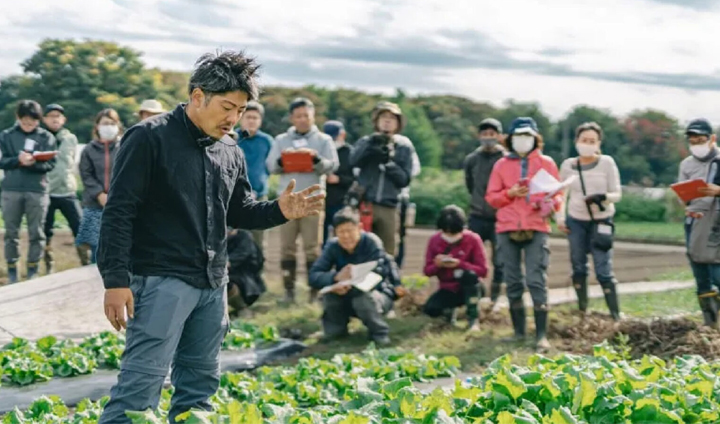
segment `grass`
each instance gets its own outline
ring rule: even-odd
[[[650,277],[649,281],[689,281],[694,279],[692,272],[688,267],[679,268],[674,270],[658,274]]]
[[[620,241],[647,242],[677,244],[684,244],[685,240],[684,229],[682,223],[674,222],[615,222],[616,232],[616,239]],[[553,224],[553,234],[558,235],[564,235],[559,231]]]
[[[624,315],[640,318],[665,317],[679,314],[694,313],[699,311],[697,297],[694,289],[683,289],[679,290],[643,294],[623,295],[619,296],[620,309]],[[607,309],[603,298],[597,298],[589,300],[589,307],[591,310],[606,311]],[[576,309],[575,304],[568,304],[560,307],[560,310],[566,310],[568,311]]]

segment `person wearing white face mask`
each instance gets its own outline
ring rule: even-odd
[[[557,211],[561,209],[563,198],[562,193],[538,193],[530,195],[529,182],[541,169],[559,180],[557,165],[551,158],[542,154],[543,139],[534,120],[528,117],[520,117],[513,121],[508,132],[508,146],[510,153],[495,164],[487,188],[486,200],[497,212],[496,228],[498,244],[498,254],[503,265],[504,279],[507,285],[507,293],[515,335],[510,341],[522,341],[525,337],[525,310],[523,295],[526,285],[533,301],[536,332],[536,346],[539,352],[547,351],[550,347],[546,334],[548,323],[547,270],[549,263],[549,249],[550,217],[553,210]],[[521,261],[524,253],[526,275],[523,275]]]
[[[616,286],[617,282],[612,269],[612,220],[615,213],[614,204],[620,201],[622,193],[619,172],[616,164],[612,157],[600,153],[603,131],[597,123],[590,122],[580,125],[576,130],[576,150],[580,156],[566,159],[561,166],[560,176],[563,181],[574,178],[565,193],[569,200],[566,211],[562,210],[555,216],[559,229],[568,234],[572,272],[572,280],[578,299],[579,310],[585,315],[588,305],[588,265],[588,254],[592,254],[596,278],[603,289],[606,302],[612,317],[616,321],[620,319],[620,314]]]
[[[76,241],[78,248],[91,250],[91,263],[95,263],[102,213],[107,200],[113,163],[122,133],[122,125],[118,113],[113,109],[104,109],[96,117],[93,132],[93,139],[83,150],[79,164],[80,174],[84,188],[83,193],[83,213]]]
[[[690,122],[685,132],[691,154],[680,163],[678,182],[700,179],[711,183],[708,188],[700,189],[700,193],[705,196],[692,200],[686,204],[686,218],[685,223],[686,243],[690,246],[690,235],[696,220],[702,219],[706,212],[712,207],[714,198],[720,196],[720,186],[718,186],[718,160],[720,156],[720,151],[716,145],[716,137],[709,122],[704,119],[696,119]],[[696,283],[696,289],[700,306],[703,313],[705,324],[712,327],[717,327],[720,304],[718,291],[720,287],[720,266],[716,264],[696,263],[689,256],[689,261]]]

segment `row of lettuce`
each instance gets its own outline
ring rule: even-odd
[[[293,367],[260,368],[253,373],[231,373],[223,375],[220,389],[213,399],[214,411],[191,411],[183,417],[187,423],[304,424],[360,424],[441,423],[519,424],[684,423],[720,423],[720,364],[708,362],[697,356],[679,357],[667,362],[653,356],[632,361],[622,358],[607,343],[596,347],[594,356],[561,355],[554,358],[535,355],[523,365],[515,365],[507,354],[490,364],[482,375],[453,383],[448,387],[423,390],[414,383],[457,374],[461,365],[456,357],[439,358],[418,354],[387,351],[368,350],[359,355],[337,355],[329,361],[309,358],[302,359]],[[106,399],[95,402],[85,401],[72,411],[57,398],[46,397],[36,401],[28,410],[8,413],[2,419],[3,423],[38,423],[43,422],[85,424],[95,423]],[[172,392],[168,390],[163,393],[160,410],[129,412],[135,423],[163,423]]]

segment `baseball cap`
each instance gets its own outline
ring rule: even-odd
[[[144,112],[142,111],[153,113],[161,113],[165,112],[164,108],[160,102],[154,99],[143,100],[138,111],[139,112]]]
[[[536,122],[530,117],[518,117],[512,121],[510,127],[509,134],[530,134],[534,136],[538,135],[539,131]]]
[[[46,105],[44,112],[45,116],[51,112],[56,111],[57,111],[64,115],[64,109],[61,105],[54,103]]]
[[[711,125],[708,120],[702,118],[698,118],[700,119],[695,119],[690,122],[685,131],[686,135],[690,134],[705,135],[709,135],[713,134],[713,130]]]
[[[494,129],[497,133],[502,133],[502,124],[497,119],[491,118],[487,118],[483,120],[482,120],[478,126],[479,131],[482,131],[486,129]]]
[[[335,120],[330,120],[325,123],[323,127],[323,132],[331,136],[334,141],[344,129],[344,126],[342,122]]]

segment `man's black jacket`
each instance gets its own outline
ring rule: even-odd
[[[98,266],[106,288],[129,287],[130,273],[145,276],[168,276],[178,278],[197,288],[215,288],[227,283],[227,226],[248,229],[265,229],[287,222],[276,202],[257,202],[252,199],[245,160],[241,149],[228,137],[207,147],[202,147],[203,134],[187,116],[182,103],[172,111],[146,120],[128,130],[121,141],[113,169],[108,199],[103,215],[98,254]]]

